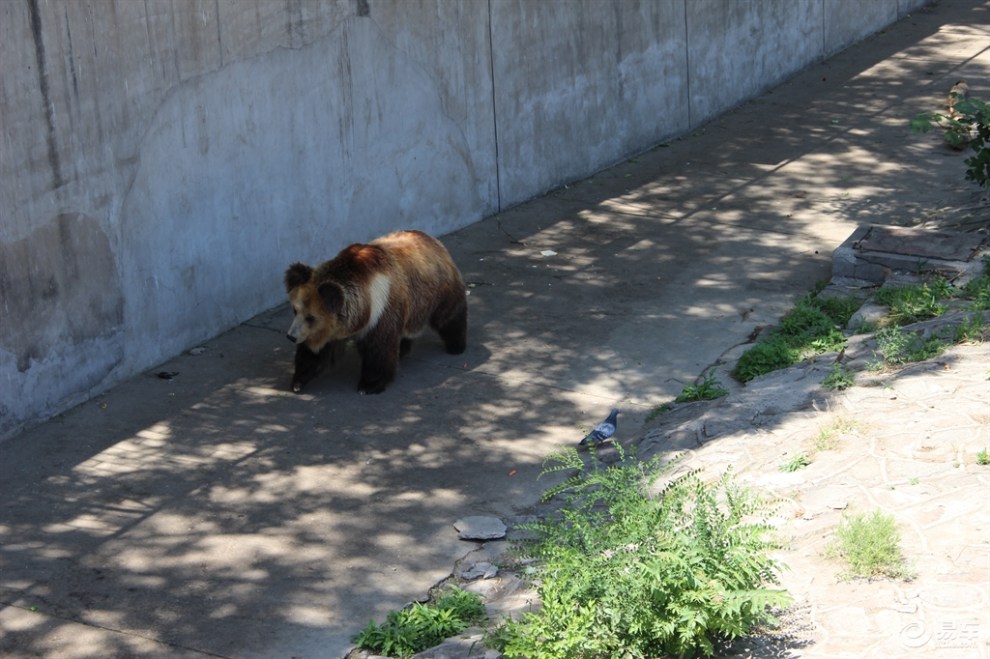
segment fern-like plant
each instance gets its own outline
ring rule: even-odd
[[[480,596],[453,586],[438,596],[434,602],[426,604],[414,603],[403,609],[389,613],[385,622],[379,625],[372,621],[352,639],[359,648],[391,657],[407,658],[416,653],[434,646],[466,629],[469,625],[485,618],[485,608]]]
[[[705,482],[697,471],[675,478],[654,495],[652,486],[669,470],[659,458],[642,463],[623,455],[619,466],[600,468],[595,460],[587,467],[575,450],[569,450],[551,457],[545,470],[576,469],[576,473],[547,494],[563,503],[557,516],[529,526],[537,538],[520,544],[519,549],[536,560],[536,579],[542,607],[499,629],[500,649],[506,657],[576,658],[607,657],[641,657],[713,655],[718,641],[745,635],[756,625],[775,622],[771,610],[789,603],[787,592],[773,587],[782,566],[769,555],[777,546],[768,523],[769,503],[733,483],[728,472],[713,483]]]

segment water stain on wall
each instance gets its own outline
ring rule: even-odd
[[[54,108],[51,100],[46,51],[43,36],[43,31],[40,12],[37,0],[30,0],[29,9],[32,38],[34,43],[39,87],[42,97],[44,114],[47,125],[47,141],[48,157],[53,179],[53,189],[61,186],[64,182],[55,131]]]
[[[72,346],[110,335],[120,328],[123,318],[123,305],[118,275],[109,241],[96,219],[80,214],[61,214],[20,241],[0,245],[0,300],[4,301],[0,315],[0,343],[16,355],[18,370],[23,373],[31,367],[33,361],[43,360],[60,352],[72,352]]]

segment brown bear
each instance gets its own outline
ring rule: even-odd
[[[291,388],[297,393],[319,372],[326,361],[333,362],[336,349],[349,339],[355,340],[361,359],[361,372],[358,388],[364,394],[380,394],[394,378],[399,359],[409,351],[412,339],[428,325],[438,332],[449,354],[461,354],[466,348],[467,320],[466,290],[461,274],[443,245],[436,239],[419,231],[398,231],[379,238],[368,244],[353,244],[345,248],[334,258],[314,268],[301,263],[292,264],[285,273],[285,287],[295,316],[286,336],[297,345]]]

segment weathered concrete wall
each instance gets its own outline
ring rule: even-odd
[[[292,260],[320,261],[347,243],[403,226],[442,234],[598,169],[702,123],[807,65],[850,44],[921,5],[925,0],[558,0],[90,0],[6,0],[0,3],[0,414],[0,437],[77,402],[282,300],[281,273]]]

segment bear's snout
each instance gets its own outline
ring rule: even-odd
[[[296,343],[296,339],[291,333],[287,333],[286,336],[286,337],[290,342],[295,343]]]

